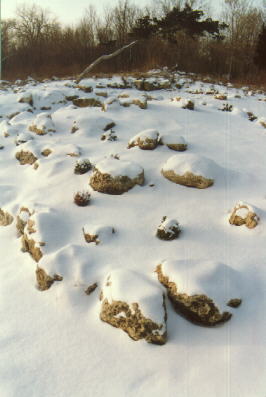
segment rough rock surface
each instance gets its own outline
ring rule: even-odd
[[[33,217],[35,213],[34,211],[30,211],[27,207],[22,207],[17,217],[17,221],[16,225],[18,238],[21,236],[21,242],[22,246],[21,248],[23,252],[28,252],[36,262],[39,262],[43,255],[43,253],[40,248],[45,245],[45,242],[36,241],[34,234],[36,233],[36,226]]]
[[[167,334],[166,329],[166,317],[167,319],[164,296],[156,284],[151,289],[150,280],[146,281],[143,275],[134,272],[124,271],[128,274],[124,280],[122,275],[122,282],[119,286],[119,294],[116,289],[120,279],[117,280],[121,271],[114,272],[106,279],[100,298],[102,302],[100,314],[101,320],[111,325],[124,331],[135,341],[143,339],[150,343],[162,345],[166,343]],[[160,324],[157,319],[149,318],[146,313],[145,301],[155,299],[161,307],[157,307],[160,312]],[[138,301],[138,294],[140,290],[138,280],[141,284],[145,283],[147,292],[143,292],[147,295],[143,300]],[[135,295],[132,302],[128,297],[128,289],[133,290]],[[125,297],[123,300],[123,290],[125,293]],[[125,280],[129,280],[129,284],[126,283]]]
[[[183,175],[178,175],[173,171],[166,171],[162,170],[162,172],[163,176],[174,183],[190,187],[194,187],[196,188],[203,189],[213,185],[213,179],[209,179],[199,175],[194,175],[193,173],[187,172]]]
[[[10,225],[13,221],[13,219],[14,219],[12,215],[11,215],[7,212],[6,212],[0,208],[0,226],[6,226]]]
[[[171,281],[167,275],[164,272],[161,264],[159,264],[156,269],[157,276],[160,283],[166,287],[168,296],[178,314],[180,314],[193,323],[198,325],[209,326],[214,326],[218,324],[223,323],[229,320],[232,315],[228,312],[220,313],[219,309],[216,306],[212,299],[207,296],[203,294],[191,295],[191,296],[185,293],[178,293],[178,287],[175,282]]]
[[[78,107],[102,107],[102,102],[95,98],[77,98],[72,100],[73,104]]]
[[[233,225],[239,226],[246,225],[247,228],[251,229],[256,227],[259,221],[259,218],[252,207],[248,204],[243,202],[239,202],[233,209],[229,219],[229,223]]]
[[[22,150],[16,153],[16,158],[20,163],[22,165],[27,165],[25,164],[33,165],[35,162],[35,168],[37,168],[37,162],[36,164],[37,159],[33,153],[29,151],[26,151]]]
[[[37,267],[36,272],[36,278],[38,289],[42,291],[48,290],[55,281],[62,281],[63,279],[63,277],[59,275],[56,274],[52,277],[45,272],[45,270],[39,267]]]

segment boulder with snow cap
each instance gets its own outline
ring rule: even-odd
[[[195,324],[206,326],[214,326],[228,321],[232,315],[228,311],[221,312],[218,305],[225,309],[228,298],[228,293],[236,294],[234,290],[230,291],[230,288],[233,284],[234,280],[225,280],[230,273],[230,268],[225,265],[201,261],[198,262],[186,260],[182,261],[168,260],[163,260],[156,268],[157,277],[161,284],[166,288],[168,296],[176,312]],[[225,282],[228,287],[226,291],[224,287]],[[208,279],[208,283],[204,282]]]
[[[213,185],[214,181],[214,176],[218,167],[218,166],[213,160],[194,154],[179,154],[171,157],[163,166],[161,171],[163,176],[169,180],[177,184],[203,189]]]
[[[101,303],[100,319],[115,327],[123,330],[135,341],[143,339],[150,343],[162,345],[166,343],[167,334],[166,327],[166,310],[163,293],[159,286],[152,280],[137,272],[123,269],[117,269],[108,274],[104,282],[100,297],[102,304]]]
[[[185,140],[182,136],[175,136],[174,134],[172,135],[165,135],[161,136],[160,141],[161,144],[165,145],[170,149],[177,151],[185,151],[187,148],[187,144]]]
[[[155,129],[147,129],[140,132],[131,139],[128,144],[128,148],[133,148],[131,147],[138,146],[140,149],[145,150],[152,150],[156,148],[159,142],[159,132]]]
[[[233,225],[240,226],[244,225],[248,228],[251,229],[256,227],[259,221],[259,218],[254,209],[247,203],[241,201],[236,204],[236,205],[231,212],[230,218],[229,219],[229,223]]]
[[[93,174],[90,179],[90,184],[93,189],[99,192],[110,194],[119,195],[126,192],[132,188],[136,185],[142,185],[144,182],[144,169],[134,162],[119,160],[110,157],[110,158],[104,160],[95,165]]]

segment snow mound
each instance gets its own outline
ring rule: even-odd
[[[18,133],[18,129],[10,124],[8,121],[4,120],[0,123],[0,134],[4,137],[14,136]]]
[[[33,121],[29,126],[29,130],[37,134],[38,135],[44,135],[48,133],[49,132],[54,132],[56,131],[54,123],[53,123],[51,115],[47,113],[39,113]]]
[[[201,188],[205,188],[212,185],[214,181],[215,176],[217,176],[219,172],[219,166],[212,160],[202,156],[194,154],[179,154],[173,156],[167,160],[162,169],[162,173],[164,177],[170,180],[175,183],[187,186]]]
[[[104,321],[116,327],[124,330],[132,339],[137,340],[144,338],[150,343],[163,344],[166,342],[166,311],[164,301],[164,297],[161,288],[155,282],[144,275],[130,270],[118,269],[112,271],[106,278],[103,285],[101,296],[102,303],[100,317]]]
[[[83,228],[83,234],[86,242],[89,243],[93,242],[97,245],[102,242],[108,242],[112,236],[115,232],[114,228],[109,226],[100,225],[86,224]]]
[[[133,146],[138,146],[141,148],[139,149],[148,150],[152,150],[156,148],[158,144],[158,142],[159,132],[155,129],[147,129],[142,131],[137,134],[129,141],[128,148],[135,147]]]

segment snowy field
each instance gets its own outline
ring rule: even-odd
[[[265,257],[266,221],[266,163],[265,156],[266,128],[266,98],[263,92],[197,81],[194,77],[176,73],[170,79],[150,77],[144,81],[135,78],[83,79],[78,86],[73,80],[55,80],[38,83],[32,79],[14,84],[2,82],[0,94],[0,241],[1,256],[0,277],[0,310],[1,316],[0,339],[0,397],[70,397],[74,396],[155,397],[266,397],[266,338],[265,295],[266,287]],[[158,266],[175,286],[178,294],[184,296],[204,295],[214,302],[219,318],[226,312],[227,319],[212,326],[196,325],[185,312],[182,316],[167,296],[167,289],[159,280]],[[112,321],[122,325],[129,313],[134,316],[137,302],[143,320],[158,327],[135,342],[132,338],[139,331],[131,328],[131,339],[126,332],[103,321],[103,304],[107,309],[117,302],[127,308],[114,313]],[[89,202],[87,206],[77,206],[73,198],[78,193]],[[241,305],[236,308],[227,306],[229,299],[242,299]],[[187,180],[199,183],[201,188],[185,186]],[[109,178],[108,191],[103,193],[105,180]],[[159,239],[162,231],[168,235],[168,240]],[[123,195],[112,189],[125,188]],[[232,223],[244,223],[249,216],[250,222],[239,226]],[[119,180],[119,187],[111,185]]]

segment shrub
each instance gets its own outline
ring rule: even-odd
[[[92,165],[88,159],[80,159],[82,160],[78,160],[75,165],[74,172],[76,174],[80,174],[78,175],[84,174],[89,171],[92,167]]]
[[[81,206],[83,207],[88,205],[90,201],[90,193],[86,192],[77,192],[74,197],[74,201],[76,205]]]

